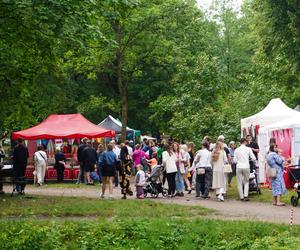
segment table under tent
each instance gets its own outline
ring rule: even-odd
[[[66,168],[64,174],[64,179],[71,180],[76,179],[79,173],[79,168],[77,160],[77,149],[81,139],[85,137],[92,139],[94,138],[115,137],[115,132],[98,126],[92,123],[80,114],[68,114],[58,115],[54,114],[47,117],[43,122],[31,128],[12,133],[12,140],[16,140],[19,138],[26,140],[30,156],[26,172],[26,177],[29,179],[33,179],[33,175],[34,167],[32,161],[33,154],[37,149],[37,145],[43,145],[47,149],[48,163],[49,167],[46,173],[46,179],[57,179],[56,172],[53,166],[55,162],[54,157],[56,147],[62,147],[67,159]]]

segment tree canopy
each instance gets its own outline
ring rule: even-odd
[[[0,92],[0,132],[19,130],[36,124],[52,113],[71,113],[80,112],[93,122],[98,123],[109,114],[120,117],[124,126],[128,125],[154,135],[162,133],[169,134],[179,140],[189,140],[200,141],[203,136],[208,134],[214,136],[224,134],[229,138],[236,139],[240,132],[240,119],[261,110],[272,98],[281,97],[289,106],[295,106],[300,103],[300,6],[298,0],[271,1],[245,0],[240,11],[233,9],[233,0],[224,2],[216,1],[210,13],[206,13],[192,0],[111,0],[61,1],[6,0],[0,2],[0,55],[1,59],[0,76],[1,85]]]

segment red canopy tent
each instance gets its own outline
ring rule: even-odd
[[[12,139],[15,140],[21,138],[26,140],[49,139],[64,139],[71,138],[73,139],[86,137],[90,138],[111,137],[116,136],[114,131],[104,129],[92,123],[80,114],[70,114],[58,115],[54,114],[48,116],[48,118],[41,123],[31,128],[16,132],[12,133]]]

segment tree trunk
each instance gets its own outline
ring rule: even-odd
[[[126,131],[128,115],[128,102],[127,91],[127,87],[126,83],[124,83],[122,78],[123,58],[123,53],[121,47],[122,32],[122,28],[120,22],[116,21],[114,25],[115,33],[115,39],[117,44],[116,57],[116,67],[117,83],[119,91],[121,102],[121,117],[122,127],[121,138],[121,142],[125,142],[126,138]]]

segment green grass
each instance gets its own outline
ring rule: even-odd
[[[227,249],[249,249],[253,250],[270,249],[299,249],[300,243],[300,227],[295,227],[290,231],[286,226],[263,223],[216,221],[210,220],[194,219],[151,218],[145,217],[146,218],[129,219],[125,218],[111,221],[62,221],[60,222],[52,220],[40,222],[34,221],[0,221],[0,249]]]
[[[168,217],[185,217],[189,215],[194,216],[202,216],[213,212],[211,210],[197,206],[187,206],[172,204],[164,204],[148,200],[103,200],[91,198],[77,197],[42,196],[31,196],[31,198],[24,196],[19,196],[11,197],[7,195],[4,196],[0,196],[0,218],[4,218],[8,216],[26,217],[37,216],[55,217],[78,216],[92,216],[100,218],[133,218],[154,217],[159,218],[167,216]]]
[[[261,195],[260,195],[255,192],[253,192],[249,193],[249,197],[251,201],[262,202],[272,203],[273,201],[272,191],[270,189],[266,188],[261,188]],[[232,180],[232,186],[231,188],[227,188],[227,199],[239,199],[237,188],[236,178],[234,177]],[[288,193],[282,196],[282,202],[284,202],[288,204],[290,204],[290,202],[291,196],[296,195],[298,194],[292,190],[288,190]]]

